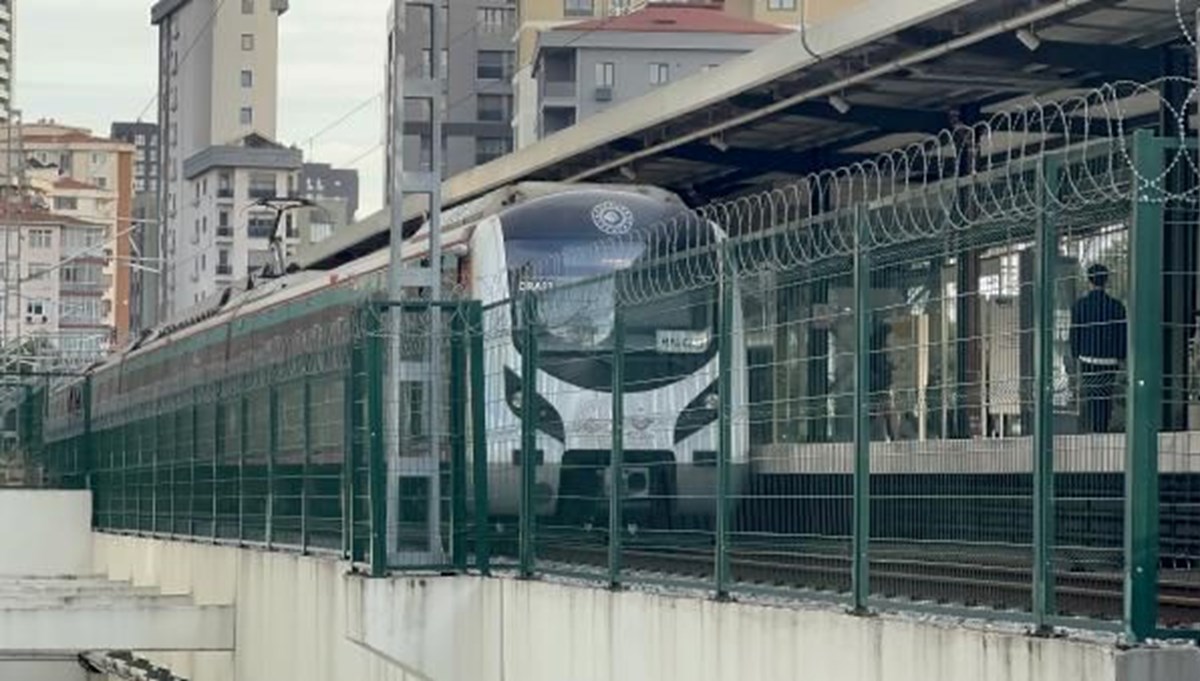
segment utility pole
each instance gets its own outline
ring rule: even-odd
[[[442,131],[446,89],[443,50],[446,41],[447,7],[444,0],[394,0],[391,48],[391,179],[389,190],[391,226],[390,237],[389,298],[393,303],[422,298],[434,303],[441,299],[442,257],[441,237]],[[385,416],[388,478],[387,482],[388,562],[408,565],[441,564],[447,545],[441,531],[440,470],[443,436],[440,422],[441,324],[440,310],[430,307],[425,325],[404,323],[421,315],[392,307],[386,325],[390,335]],[[429,166],[410,170],[405,165],[406,103],[422,104],[418,109],[429,113],[426,130],[431,150]],[[428,207],[428,256],[426,267],[419,261],[404,263],[403,250],[406,204]],[[413,502],[424,501],[426,532],[422,541],[400,532],[402,525],[410,526],[416,519],[401,517],[401,494]],[[404,357],[404,333],[426,333],[427,356],[417,361]],[[411,75],[406,65],[405,46],[428,47],[428,69]],[[412,387],[419,387],[424,413],[414,414]],[[424,439],[418,437],[414,417],[423,421]]]

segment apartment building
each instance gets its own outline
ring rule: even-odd
[[[448,4],[442,66],[446,84],[444,126],[444,173],[449,176],[504,155],[513,149],[513,133],[510,122],[513,114],[512,78],[515,72],[516,52],[513,41],[517,27],[517,0],[456,0]],[[429,78],[432,74],[430,5],[413,4],[408,8],[408,39],[404,42],[406,78]],[[406,108],[405,165],[411,170],[429,170],[432,160],[432,145],[428,130],[430,112],[415,102]],[[391,106],[393,95],[391,59],[394,36],[389,32],[386,127],[388,158],[393,145]],[[391,184],[389,167],[384,194]],[[389,13],[389,27],[394,26],[393,15]]]
[[[540,33],[534,55],[534,72],[538,94],[537,138],[543,138],[624,101],[634,99],[676,81],[716,67],[730,59],[753,50],[792,31],[778,25],[741,18],[723,10],[719,5],[654,4],[624,15],[564,25]]]
[[[803,25],[810,26],[829,20],[862,4],[863,0],[678,0],[672,2],[652,2],[645,0],[519,0],[519,23],[516,36],[517,54],[516,74],[513,79],[513,99],[514,103],[513,130],[515,146],[521,148],[538,140],[542,115],[540,83],[535,73],[535,59],[542,33],[570,24],[595,19],[607,21],[641,11],[649,7],[691,7],[702,6],[717,9],[732,17],[775,25],[793,30]],[[635,48],[656,46],[643,43]]]
[[[110,348],[115,339],[105,308],[110,286],[104,272],[109,263],[102,250],[108,238],[108,225],[58,214],[27,202],[23,205],[10,204],[0,214],[0,239],[10,257],[0,264],[0,299],[3,309],[0,313],[0,324],[5,341],[19,340],[53,352],[68,364],[80,365],[95,360]]]
[[[289,7],[289,0],[160,0],[151,9],[152,22],[159,28],[159,145],[162,266],[161,320],[179,315],[265,261],[274,212],[260,203],[266,199],[294,193],[301,162],[301,152],[276,144],[279,20]]]
[[[87,129],[44,120],[20,126],[19,133],[26,160],[26,172],[30,186],[55,213],[103,227],[104,243],[96,255],[104,261],[102,276],[106,289],[101,301],[105,322],[113,331],[113,340],[123,344],[130,331],[130,294],[132,238],[136,232],[132,219],[134,187],[133,175],[135,146],[120,141],[96,136]]]
[[[15,6],[16,0],[0,0],[0,120],[8,120],[9,112],[14,107],[13,92],[13,86],[15,82],[15,39],[16,35],[15,18]]]
[[[133,260],[130,273],[130,330],[133,335],[156,325],[160,281],[159,274],[161,259],[158,224],[159,212],[158,196],[161,176],[159,166],[159,129],[156,123],[142,122],[117,122],[112,124],[110,136],[114,139],[133,145],[135,149],[134,166],[133,231],[131,235],[131,249]]]
[[[302,197],[316,202],[333,201],[340,204],[339,211],[329,217],[335,224],[346,225],[353,223],[359,206],[359,176],[357,170],[336,168],[324,163],[304,163],[300,170],[299,189]]]

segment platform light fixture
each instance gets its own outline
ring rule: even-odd
[[[828,100],[829,103],[838,113],[843,115],[849,112],[851,108],[851,104],[842,96],[836,94],[830,96]]]
[[[718,150],[723,153],[728,151],[729,146],[722,135],[715,134],[709,137],[709,144]]]
[[[1030,28],[1023,28],[1016,31],[1016,38],[1031,52],[1036,51],[1041,46],[1041,40]]]
[[[631,181],[636,181],[637,177],[637,173],[632,166],[627,164],[628,165],[622,165],[619,170],[620,174],[628,180]]]

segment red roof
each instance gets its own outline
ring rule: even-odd
[[[69,177],[61,177],[54,184],[54,188],[64,189],[87,190],[98,190],[102,188],[94,185],[79,181]]]
[[[96,137],[82,132],[68,132],[63,134],[25,134],[22,141],[28,144],[61,144],[82,143],[120,146],[126,143],[115,140]]]
[[[79,226],[100,227],[101,225],[54,213],[37,207],[6,204],[0,202],[0,224],[7,225],[34,225],[39,224],[69,226]]]
[[[628,15],[591,20],[559,27],[554,30],[582,31],[657,32],[689,32],[751,34],[778,34],[791,33],[789,29],[777,25],[740,18],[726,13],[721,4],[654,3]]]

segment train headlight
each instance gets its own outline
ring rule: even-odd
[[[510,394],[509,399],[510,406],[516,411],[520,411],[522,408],[522,395],[519,389]]]
[[[704,405],[707,409],[714,410],[718,409],[720,402],[719,395],[716,391],[706,394],[703,401]]]

